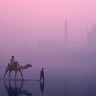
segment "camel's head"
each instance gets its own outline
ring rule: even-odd
[[[31,64],[27,64],[28,67],[32,67],[32,65]]]

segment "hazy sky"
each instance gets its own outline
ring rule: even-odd
[[[54,38],[55,39],[59,42],[63,43],[63,42],[64,36],[63,38],[64,32],[64,21],[66,20],[68,21],[69,33],[69,37],[70,44],[77,46],[80,46],[85,44],[86,42],[86,36],[87,28],[89,31],[91,27],[96,21],[96,11],[95,13],[96,5],[96,0],[0,0],[0,37],[1,49],[3,50],[7,48],[8,49],[14,50],[15,47],[19,50],[26,47],[35,45],[38,43],[36,42],[41,42],[42,40],[46,40]]]

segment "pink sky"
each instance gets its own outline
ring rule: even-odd
[[[2,45],[2,49],[7,46],[9,49],[11,44],[13,46],[15,47],[19,45],[22,45],[22,47],[26,46],[26,44],[32,45],[35,44],[43,39],[46,39],[53,38],[60,42],[63,42],[64,26],[64,21],[67,20],[69,25],[69,38],[70,44],[77,46],[80,46],[85,44],[86,42],[86,33],[88,28],[89,30],[91,26],[95,23],[96,23],[96,11],[95,13],[96,5],[96,0],[0,0],[0,42]]]

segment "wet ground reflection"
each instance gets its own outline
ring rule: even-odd
[[[1,79],[3,78],[1,76],[0,83],[0,96],[96,96],[96,67],[95,63],[94,65],[91,64],[86,66],[86,64],[82,64],[82,66],[78,64],[79,65],[71,65],[67,67],[66,66],[62,68],[60,67],[55,67],[55,69],[51,68],[46,69],[45,75],[45,79],[44,83],[43,80],[39,81],[39,75],[37,74],[33,77],[34,72],[31,76],[28,72],[29,76],[26,74],[24,74],[25,78],[24,80],[20,79],[14,80],[16,79],[12,79],[10,80],[5,78],[5,80]],[[19,76],[18,77],[19,79]]]
[[[29,90],[24,90],[23,87],[23,80],[22,80],[20,85],[19,88],[17,84],[18,82],[19,81],[14,81],[15,85],[14,87],[11,83],[11,80],[8,80],[8,84],[7,85],[5,80],[4,79],[4,83],[6,91],[8,95],[9,96],[18,96],[23,95],[28,96],[32,96],[32,93],[30,92],[27,91]]]

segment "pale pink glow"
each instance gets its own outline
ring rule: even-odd
[[[7,43],[7,45],[13,44],[15,46],[20,45],[29,44],[33,45],[44,39],[48,39],[53,38],[57,40],[58,42],[62,42],[63,44],[64,21],[67,20],[68,20],[69,28],[69,38],[70,44],[76,45],[76,46],[80,44],[81,45],[86,43],[86,37],[87,29],[91,26],[96,22],[96,15],[95,11],[96,7],[96,1],[94,0],[0,0],[0,41],[3,45]]]

